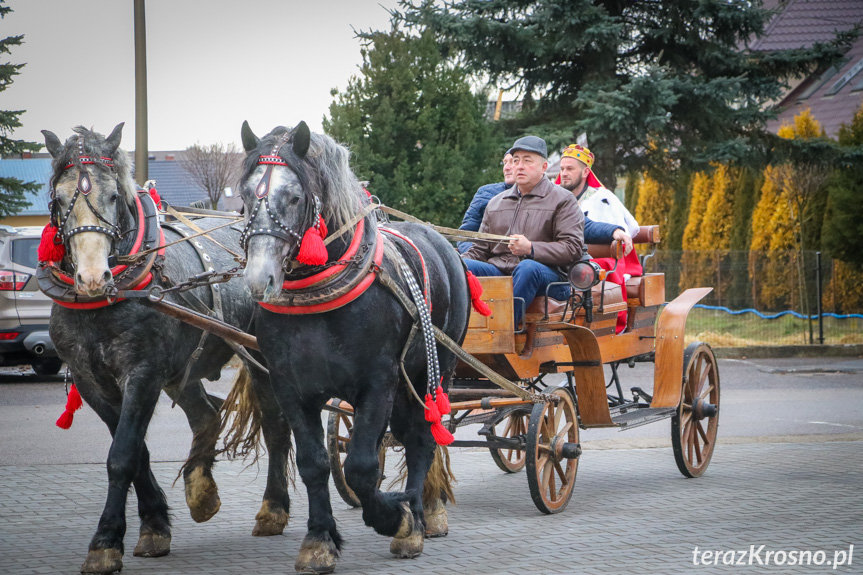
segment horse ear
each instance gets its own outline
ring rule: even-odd
[[[310,145],[310,131],[307,125],[303,120],[296,127],[292,139],[292,144],[293,152],[301,159],[305,157]]]
[[[53,132],[46,130],[41,131],[45,139],[46,148],[53,158],[58,158],[64,153],[64,147],[60,140]]]
[[[244,121],[241,130],[241,139],[245,151],[249,152],[257,148],[260,141],[260,139],[254,134],[247,121]]]
[[[122,137],[122,130],[124,126],[124,122],[120,122],[113,130],[106,140],[103,149],[103,153],[106,153],[107,157],[113,157],[118,148],[119,148]]]

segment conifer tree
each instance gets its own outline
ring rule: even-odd
[[[0,219],[16,214],[30,204],[26,196],[26,192],[34,192],[40,190],[40,185],[35,182],[24,182],[17,178],[5,177],[0,177]],[[27,151],[38,151],[42,146],[38,144],[13,139],[9,137],[14,129],[21,126],[19,117],[25,110],[8,111],[0,109],[0,158],[6,158]],[[14,76],[18,75],[25,64],[13,64],[3,61],[0,65],[0,92],[4,91],[14,82]],[[11,53],[11,48],[23,43],[23,35],[0,38],[0,55]],[[13,11],[10,7],[4,6],[5,0],[0,0],[0,19],[4,19],[7,14]]]
[[[568,131],[571,139],[585,131],[597,158],[594,168],[602,181],[614,181],[613,175],[657,163],[644,151],[651,141],[658,144],[654,155],[670,156],[681,166],[703,169],[710,161],[751,160],[764,150],[762,138],[771,103],[784,94],[787,79],[805,75],[844,56],[858,30],[838,35],[835,41],[806,48],[765,53],[746,50],[747,44],[763,34],[773,12],[764,8],[763,2],[746,0],[694,0],[682,2],[603,0],[453,0],[445,3],[432,0],[403,0],[397,17],[419,29],[432,31],[444,53],[457,55],[472,72],[496,86],[519,89],[525,101],[536,96],[537,102],[513,128],[543,134]]]
[[[417,38],[395,27],[389,32],[376,32],[363,35],[368,43],[362,52],[363,60],[360,75],[353,77],[344,93],[332,92],[335,99],[330,106],[330,117],[323,122],[325,132],[351,148],[354,169],[360,179],[369,181],[369,191],[379,197],[383,203],[409,212],[422,219],[446,226],[458,227],[469,202],[480,185],[500,180],[499,163],[504,150],[494,138],[492,127],[484,118],[486,98],[472,93],[464,71],[440,54],[429,32]]]

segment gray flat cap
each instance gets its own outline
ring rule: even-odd
[[[547,159],[547,146],[545,140],[536,136],[525,136],[520,138],[514,143],[513,147],[508,150],[507,154],[511,154],[516,151],[521,150],[536,153]]]

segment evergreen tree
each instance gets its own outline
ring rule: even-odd
[[[863,190],[863,166],[859,161],[842,167],[832,174],[828,189],[829,196],[822,228],[822,247],[835,258],[842,261],[863,272],[863,201],[861,201],[861,190]],[[838,136],[840,147],[863,149],[863,106],[855,114],[851,123],[840,128]]]
[[[594,168],[602,181],[614,181],[613,174],[657,163],[653,156],[668,156],[702,170],[710,161],[755,160],[763,150],[763,127],[770,113],[770,103],[783,95],[786,79],[803,76],[840,58],[849,48],[858,30],[840,34],[834,41],[809,48],[762,53],[744,49],[749,42],[763,34],[772,12],[763,8],[762,2],[746,0],[688,0],[679,2],[608,0],[455,0],[443,3],[432,0],[402,0],[399,18],[420,29],[433,31],[444,52],[456,52],[471,71],[497,85],[519,88],[525,100],[538,95],[536,106],[529,110],[519,128],[542,134],[568,131],[572,136],[585,131],[597,158]],[[645,153],[651,141],[658,146]]]
[[[702,232],[704,216],[708,202],[710,198],[710,177],[708,173],[702,171],[695,174],[692,181],[690,196],[690,205],[688,218],[686,226],[684,230],[682,246],[683,250],[699,250],[706,249],[701,240],[703,236]]]
[[[478,186],[500,180],[499,162],[504,150],[494,137],[491,125],[484,118],[486,96],[472,93],[464,71],[441,56],[430,33],[413,37],[394,26],[390,33],[375,32],[362,35],[369,42],[362,52],[363,62],[360,75],[353,77],[344,93],[333,92],[335,100],[330,107],[330,119],[324,119],[324,130],[337,140],[348,144],[352,149],[355,171],[360,179],[369,181],[369,191],[379,197],[382,202],[434,223],[455,227],[461,223],[463,214]]]
[[[0,177],[0,219],[16,214],[30,204],[26,197],[26,192],[34,192],[40,190],[40,185],[35,182],[24,182],[18,179],[9,177]],[[36,151],[42,148],[39,144],[12,139],[8,136],[16,128],[22,126],[18,118],[24,110],[10,111],[0,110],[0,158],[6,157],[28,151]],[[13,82],[14,76],[18,75],[25,64],[13,64],[6,62],[0,62],[0,92],[5,91]],[[23,41],[23,35],[0,38],[0,54],[10,54],[12,47],[20,45]],[[6,0],[0,0],[0,19],[4,19],[7,13],[12,12],[11,8],[2,5]]]

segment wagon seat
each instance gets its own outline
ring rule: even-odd
[[[623,297],[623,287],[610,281],[600,282],[591,288],[593,307],[593,320],[589,325],[585,325],[585,312],[583,308],[577,312],[575,323],[590,328],[599,335],[614,332],[617,313],[631,307],[644,306],[646,301],[645,292],[662,274],[645,274],[630,278],[626,281],[627,299]],[[533,300],[527,308],[525,322],[529,332],[536,323],[558,322],[565,321],[571,317],[572,307],[571,303],[541,295]],[[589,244],[586,249],[592,258],[611,258],[622,259],[624,246],[622,242],[614,241],[609,244]],[[659,226],[641,226],[638,233],[633,238],[633,243],[651,246],[653,251],[642,257],[642,264],[652,256],[660,239]],[[663,292],[664,296],[664,282],[662,282]]]

